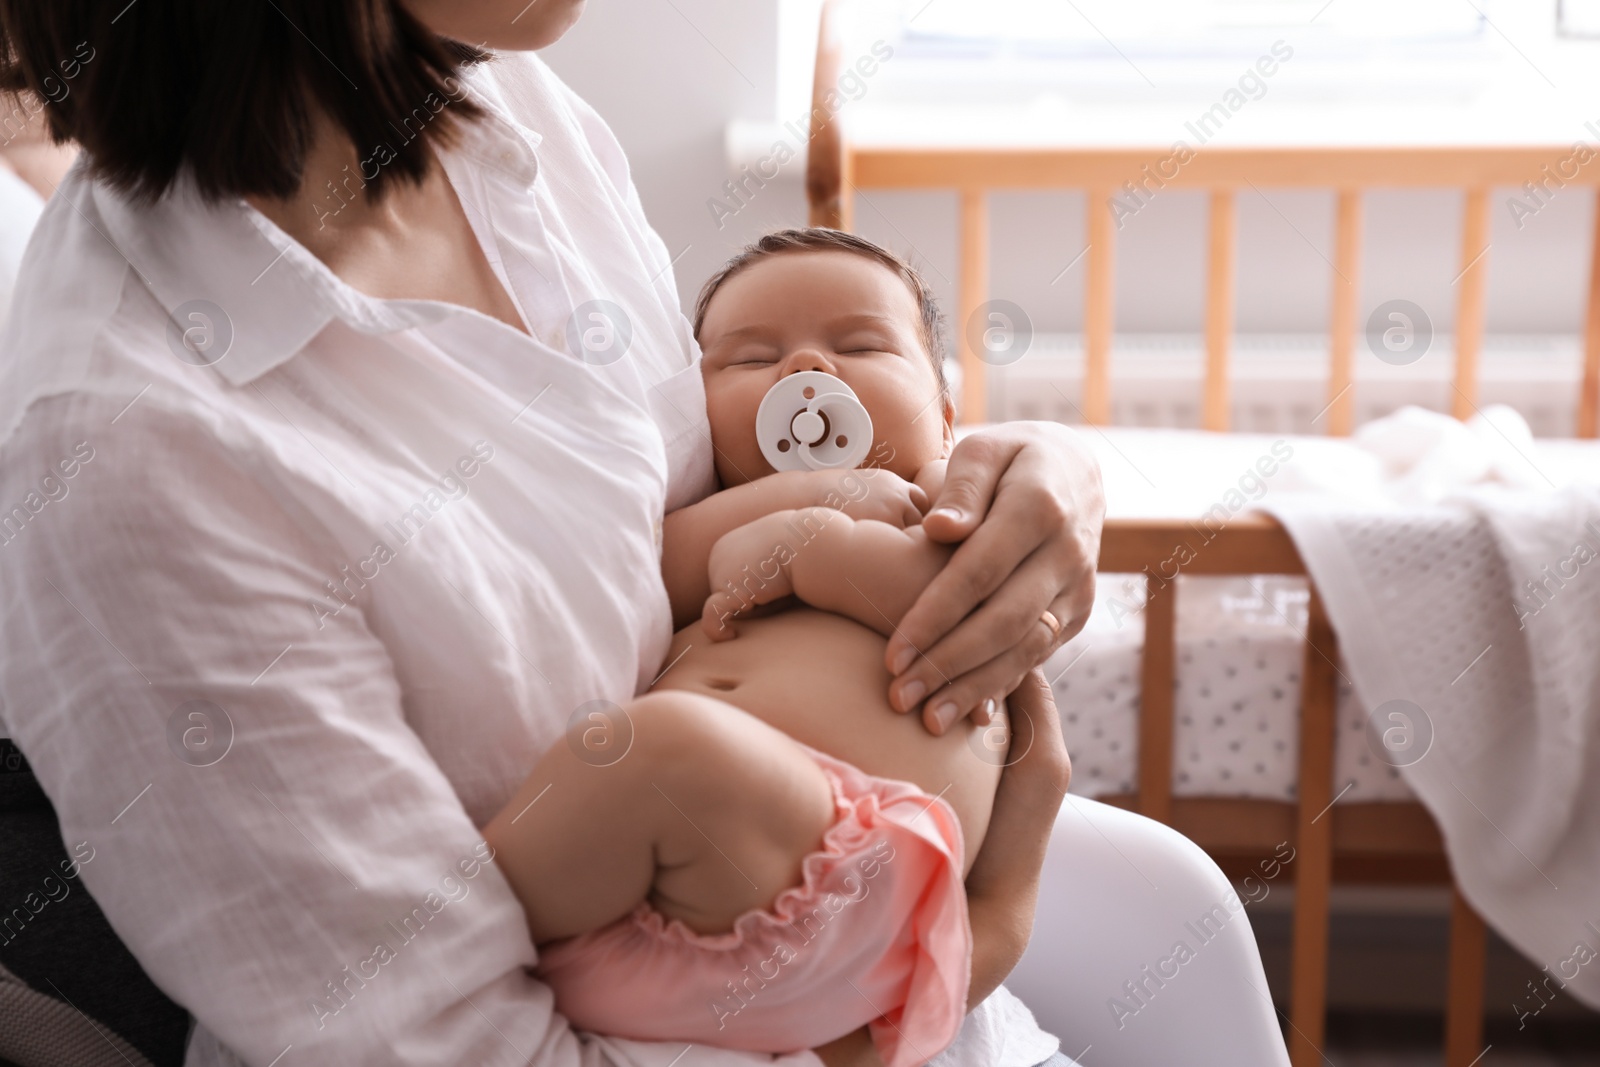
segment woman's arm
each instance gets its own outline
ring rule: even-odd
[[[129,395],[41,400],[3,448],[0,502],[21,501],[66,456],[74,461],[66,490],[0,547],[0,683],[6,722],[55,807],[68,848],[86,840],[95,853],[80,875],[111,924],[152,979],[247,1063],[345,1064],[532,1063],[540,1067],[600,1067],[601,1052],[573,1035],[528,969],[535,958],[521,910],[455,791],[407,722],[394,665],[357,604],[318,619],[311,606],[334,563],[220,439],[205,429],[162,416],[156,398],[126,409]]]
[[[1012,422],[976,431],[956,444],[942,488],[922,524],[932,540],[959,545],[952,559],[905,616],[886,649],[891,704],[904,712],[922,707],[924,721],[936,732],[1016,687],[1024,676],[1083,626],[1092,604],[1104,504],[1098,464],[1072,429],[1053,423]],[[1057,634],[1039,620],[1048,609],[1062,626]]]
[[[1039,880],[1055,819],[1070,783],[1071,766],[1052,692],[1041,672],[1031,669],[1008,699],[1012,731],[1011,744],[984,842],[966,880],[969,914],[974,936],[974,952],[968,1009],[989,995],[1008,975],[1027,946],[1036,909]]]
[[[752,521],[781,510],[816,506],[835,509],[858,518],[870,518],[900,526],[919,522],[928,497],[920,488],[883,469],[780,472],[728,489],[666,515],[664,524],[662,569],[672,606],[675,627],[681,627],[700,615],[711,587],[707,577],[711,549],[722,536]]]

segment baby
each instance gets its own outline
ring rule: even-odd
[[[786,1052],[821,1045],[866,1025],[888,1067],[921,1064],[951,1043],[966,1012],[972,938],[964,880],[984,838],[1005,755],[1005,723],[983,713],[936,736],[887,702],[886,638],[954,551],[925,537],[919,524],[951,451],[953,410],[941,369],[941,318],[929,290],[910,267],[868,241],[831,231],[807,230],[771,234],[730,262],[703,290],[695,318],[721,492],[666,517],[662,567],[679,630],[652,690],[619,713],[576,728],[626,733],[614,756],[588,759],[581,743],[558,745],[543,757],[514,803],[484,830],[541,946],[540,975],[553,987],[559,1009],[582,1029],[632,1038],[688,1041],[753,1051]],[[775,382],[800,371],[823,371],[847,383],[870,415],[874,436],[866,470],[773,471],[756,440],[756,409]]]

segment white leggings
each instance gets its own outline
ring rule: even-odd
[[[1289,1061],[1246,910],[1221,870],[1198,846],[1170,828],[1136,814],[1071,795],[1062,806],[1043,871],[1038,910],[1030,945],[1005,985],[1031,1008],[1045,1029],[1060,1036],[1064,1055],[1081,1058],[1085,1067],[1286,1067]]]

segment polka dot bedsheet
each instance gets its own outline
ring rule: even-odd
[[[1178,796],[1226,796],[1293,800],[1297,775],[1299,701],[1308,592],[1304,581],[1278,576],[1180,578],[1178,595],[1178,649],[1175,663],[1173,792]],[[1084,630],[1060,649],[1047,665],[1073,764],[1072,792],[1091,797],[1133,792],[1137,787],[1137,730],[1143,631],[1142,615],[1123,606],[1143,603],[1143,577],[1102,574],[1095,610]],[[1349,786],[1343,800],[1394,800],[1411,796],[1396,770],[1375,756],[1367,744],[1366,715],[1341,681],[1335,759],[1336,791]]]
[[[1299,715],[1308,591],[1303,578],[1260,576],[1179,578],[1174,707],[1173,795],[1289,799],[1295,798]],[[1286,494],[1315,493],[1365,505],[1391,496],[1397,472],[1373,439],[1419,418],[1431,433],[1435,416],[1411,414],[1383,426],[1371,424],[1351,438],[1206,433],[1195,431],[1123,428],[1081,430],[1101,464],[1109,518],[1193,518],[1204,515],[1221,522]],[[1144,576],[1100,574],[1093,614],[1082,632],[1056,652],[1045,668],[1056,696],[1074,768],[1072,791],[1093,798],[1137,789],[1137,724],[1143,632]],[[1413,796],[1397,771],[1379,757],[1362,709],[1341,679],[1335,754],[1335,792],[1341,801],[1386,801]],[[1522,438],[1516,451],[1537,462],[1542,482],[1594,481],[1600,474],[1600,442]]]

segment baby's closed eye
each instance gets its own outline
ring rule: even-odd
[[[834,347],[840,355],[885,353],[894,354],[897,350],[895,343],[888,337],[875,334],[854,334],[839,340]]]
[[[721,360],[725,366],[748,365],[768,365],[776,362],[780,357],[780,353],[776,348],[768,346],[742,346],[729,354]]]

